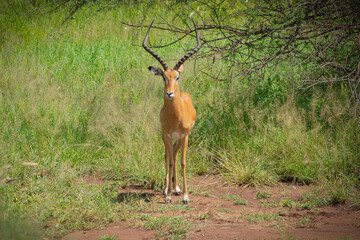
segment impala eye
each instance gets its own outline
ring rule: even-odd
[[[174,80],[177,81],[179,80],[179,76],[176,76],[178,77]]]

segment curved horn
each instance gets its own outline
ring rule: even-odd
[[[193,19],[191,19],[194,25],[196,34],[197,42],[198,45],[184,56],[185,57],[181,58],[179,62],[175,65],[174,70],[178,70],[181,65],[189,58],[193,55],[200,49],[202,45],[200,41],[199,35],[197,29],[197,27]]]
[[[150,25],[148,29],[144,40],[142,46],[143,44],[143,48],[152,55],[155,59],[159,61],[162,66],[163,66],[164,70],[167,70],[168,68],[168,67],[162,58],[150,48],[146,45],[147,43],[149,33],[152,25],[154,21],[155,20],[153,20]]]

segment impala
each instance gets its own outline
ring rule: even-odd
[[[183,57],[178,62],[173,69],[169,69],[167,65],[162,58],[147,46],[147,42],[149,34],[153,21],[148,28],[143,44],[144,49],[152,55],[162,66],[164,70],[150,65],[149,69],[154,75],[162,77],[164,82],[164,103],[160,113],[160,118],[162,129],[162,137],[165,147],[165,159],[166,167],[165,188],[164,193],[166,202],[171,202],[171,192],[172,190],[170,182],[172,178],[176,196],[182,192],[177,184],[177,176],[176,157],[179,150],[181,149],[181,163],[183,174],[183,203],[188,205],[189,201],[188,192],[186,182],[186,154],[188,142],[188,137],[195,123],[196,117],[196,112],[192,104],[191,98],[189,94],[180,91],[179,86],[179,80],[180,74],[183,70],[184,66],[184,62],[199,50],[201,46],[200,40],[196,25],[193,20],[195,28],[197,43],[198,45]]]

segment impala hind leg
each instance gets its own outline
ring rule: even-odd
[[[177,140],[174,144],[173,147],[173,157],[174,161],[173,170],[173,185],[175,193],[175,195],[179,196],[181,194],[181,190],[177,183],[177,154],[181,146],[181,141]]]
[[[188,135],[182,139],[181,149],[182,148],[181,160],[181,164],[183,172],[183,203],[185,204],[189,204],[189,200],[187,187],[186,180],[186,154],[188,142]]]

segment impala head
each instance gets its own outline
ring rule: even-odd
[[[173,69],[169,69],[167,65],[162,58],[151,49],[147,46],[147,42],[150,30],[152,25],[154,21],[152,21],[147,31],[143,44],[144,49],[150,53],[163,67],[163,70],[156,67],[150,66],[149,69],[154,75],[161,76],[163,77],[165,88],[164,93],[167,98],[170,99],[174,98],[179,91],[179,87],[178,83],[180,75],[184,67],[184,62],[193,55],[200,49],[201,45],[199,36],[196,25],[192,19],[195,29],[198,46],[190,51],[183,57],[178,62]]]
[[[153,74],[158,76],[162,76],[164,83],[165,88],[164,89],[164,93],[167,98],[170,99],[174,98],[177,93],[179,93],[179,87],[178,83],[181,71],[183,70],[183,65],[181,65],[178,70],[172,69],[168,69],[164,71],[161,69],[156,67],[150,66],[149,69]]]

